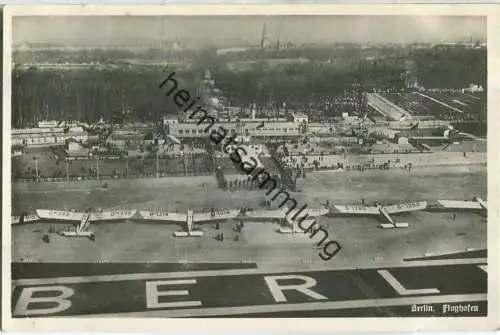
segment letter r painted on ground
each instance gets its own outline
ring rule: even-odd
[[[287,302],[288,300],[282,292],[288,290],[295,290],[300,292],[316,300],[324,300],[328,299],[328,298],[310,289],[316,285],[316,280],[310,277],[305,276],[301,275],[283,275],[281,276],[265,276],[264,279],[273,297],[276,302]],[[300,284],[287,285],[279,284],[278,283],[279,280],[301,280],[304,282]]]

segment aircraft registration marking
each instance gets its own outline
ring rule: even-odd
[[[401,209],[408,209],[419,208],[421,207],[421,203],[415,202],[410,203],[400,204],[396,205],[396,208]]]
[[[169,213],[165,211],[149,211],[149,216],[166,217],[170,216],[169,215]]]
[[[111,211],[110,215],[113,216],[125,216],[132,215],[133,213],[132,211],[128,210],[113,210],[115,211]]]
[[[62,217],[67,217],[71,216],[72,212],[68,211],[50,210],[49,213],[49,215],[57,216]]]
[[[345,206],[346,210],[356,212],[362,212],[367,210],[367,207],[355,205],[351,205],[353,206]]]
[[[230,214],[230,211],[229,210],[221,209],[216,209],[208,211],[212,216],[217,215],[223,215]]]

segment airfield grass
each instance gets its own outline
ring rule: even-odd
[[[73,262],[79,261],[142,262],[256,262],[261,267],[318,268],[354,267],[372,264],[387,264],[401,261],[405,257],[421,256],[425,253],[442,253],[463,251],[468,248],[480,249],[486,246],[486,219],[473,213],[461,213],[453,220],[450,213],[434,213],[421,212],[395,216],[396,222],[409,222],[409,228],[386,230],[378,228],[380,222],[375,218],[340,218],[322,217],[317,220],[328,229],[330,240],[336,240],[344,247],[335,258],[325,263],[318,255],[321,250],[313,245],[318,241],[303,234],[283,235],[276,233],[278,224],[247,222],[239,240],[233,241],[235,220],[223,223],[221,228],[225,235],[224,243],[215,240],[216,231],[212,224],[202,225],[205,236],[179,239],[171,235],[182,227],[170,224],[137,222],[105,223],[90,226],[98,238],[94,242],[84,239],[68,239],[53,234],[49,245],[40,240],[40,233],[47,230],[51,223],[17,226],[12,228],[13,260]],[[87,207],[172,210],[185,211],[189,206],[195,209],[218,208],[261,208],[265,191],[241,191],[231,192],[218,189],[214,176],[108,181],[108,189],[102,189],[102,182],[92,181],[69,183],[13,184],[13,212],[27,211],[31,213],[37,208],[80,208]],[[411,173],[401,169],[360,172],[317,172],[307,174],[305,179],[298,179],[299,192],[291,193],[300,205],[308,203],[310,208],[322,206],[328,199],[330,204],[351,203],[364,198],[366,202],[377,201],[384,203],[399,202],[403,200],[426,200],[431,203],[438,199],[466,199],[476,195],[486,198],[486,168],[478,165],[414,168]]]

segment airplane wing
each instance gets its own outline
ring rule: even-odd
[[[23,223],[32,223],[38,220],[39,219],[37,215],[25,215],[24,218]],[[12,216],[11,219],[11,223],[12,225],[19,224],[20,222],[20,216]]]
[[[322,216],[327,214],[331,211],[329,209],[325,208],[321,208],[317,209],[311,208],[312,209],[307,209],[300,213],[298,215],[299,218],[304,216],[307,213],[309,217],[311,217]],[[290,214],[292,218],[299,210],[300,209],[294,210]]]
[[[36,212],[37,216],[41,219],[55,220],[76,221],[81,221],[82,217],[85,213],[81,212],[76,212],[60,210],[53,210],[37,209]]]
[[[197,223],[215,220],[224,220],[236,218],[240,213],[240,211],[238,210],[214,210],[213,212],[195,213],[194,212],[193,218],[193,222]]]
[[[427,208],[427,202],[425,201],[421,201],[419,202],[415,202],[400,204],[387,206],[383,208],[390,214],[394,214],[406,212],[410,212],[424,210]]]
[[[98,213],[91,213],[90,216],[90,221],[102,221],[123,220],[127,220],[133,217],[136,212],[137,211],[129,210],[113,210],[111,211],[106,211]]]
[[[464,201],[444,200],[437,200],[438,204],[445,208],[450,209],[475,209],[479,210],[483,208],[479,202],[471,201]]]
[[[286,211],[282,209],[279,209],[275,210],[250,210],[246,211],[245,215],[249,217],[263,219],[284,219],[286,215]]]
[[[377,207],[369,206],[371,207],[356,205],[334,205],[334,208],[339,212],[343,214],[367,215],[380,215],[380,211]]]
[[[265,219],[283,219],[287,216],[291,218],[295,216],[298,212],[297,218],[304,217],[307,213],[308,217],[322,216],[329,213],[329,209],[323,208],[317,209],[311,208],[313,209],[306,209],[300,212],[300,208],[298,209],[294,209],[287,215],[289,209],[287,208],[281,208],[283,209],[269,210],[265,210],[247,211],[246,214],[249,217]]]
[[[183,213],[168,212],[146,211],[139,211],[140,216],[145,220],[163,221],[182,222],[186,222],[187,220],[187,214]]]

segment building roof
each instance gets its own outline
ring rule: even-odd
[[[244,145],[252,145],[265,144],[265,141],[259,138],[252,137],[249,142],[244,143]]]
[[[305,113],[299,112],[294,112],[293,115],[294,117],[298,117],[305,118],[303,117],[307,118],[308,117]]]

